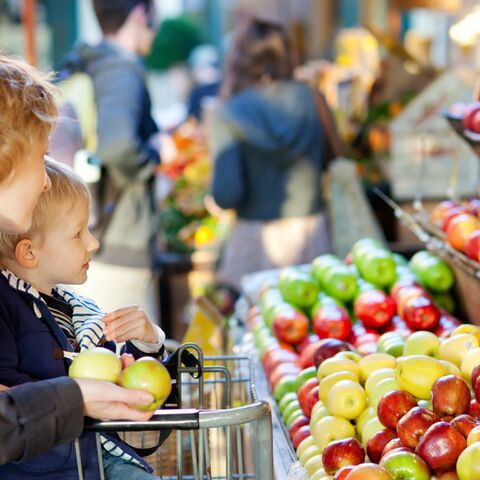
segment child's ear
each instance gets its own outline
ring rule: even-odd
[[[34,268],[38,265],[38,261],[33,243],[30,239],[23,239],[18,242],[15,248],[15,257],[17,261],[22,267],[27,268]]]

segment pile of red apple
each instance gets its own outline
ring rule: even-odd
[[[470,258],[480,263],[480,199],[476,198],[460,203],[450,200],[446,200],[439,203],[432,211],[430,217],[431,223],[444,231],[448,242],[455,249],[465,254]]]

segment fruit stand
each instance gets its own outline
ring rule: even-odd
[[[274,405],[274,450],[275,478],[324,480],[368,477],[348,475],[356,466],[357,475],[388,479],[479,478],[480,473],[464,473],[468,463],[480,448],[476,431],[469,435],[480,421],[479,411],[480,383],[476,381],[480,371],[480,327],[463,323],[467,316],[458,318],[446,310],[452,307],[451,294],[461,281],[456,269],[466,274],[468,270],[427,250],[416,253],[410,261],[388,250],[377,241],[365,239],[355,243],[345,260],[326,254],[307,265],[256,273],[245,277],[242,284],[244,295],[237,305],[239,324],[246,323],[248,334],[238,335],[244,348],[254,352],[257,390]],[[447,442],[448,454],[440,458],[436,453],[439,442]],[[298,462],[292,462],[289,452],[294,447]],[[445,470],[452,475],[457,468],[458,476],[440,476]]]

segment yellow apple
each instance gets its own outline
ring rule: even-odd
[[[472,444],[480,441],[480,426],[476,426],[470,431],[467,437],[467,446],[473,445]]]
[[[436,359],[425,355],[415,355],[408,357],[403,357],[398,359],[396,369],[396,380],[400,389],[405,390],[417,398],[422,399],[430,399],[432,386],[439,377],[449,374],[447,368]]]
[[[480,327],[476,325],[468,324],[462,324],[458,326],[451,332],[450,337],[465,333],[474,335],[479,341],[480,343]]]
[[[349,419],[353,419],[359,416],[362,411],[366,408],[367,400],[366,393],[362,386],[358,382],[351,380],[340,380],[329,391],[327,398],[327,408],[332,415],[342,417]]]
[[[352,360],[358,363],[362,358],[362,357],[363,356],[356,352],[352,351],[340,351],[334,355],[334,357],[339,358],[344,358]]]
[[[310,447],[315,445],[314,439],[312,435],[310,435],[301,441],[297,448],[296,453],[298,458],[300,458],[300,457],[305,450]]]
[[[431,356],[438,359],[440,340],[434,333],[428,331],[416,331],[407,337],[404,347],[404,355],[407,356],[421,354]]]
[[[395,369],[391,368],[383,368],[378,370],[377,370],[370,375],[366,381],[364,387],[368,395],[370,396],[373,388],[375,385],[385,378],[395,378]]]
[[[461,364],[461,374],[465,380],[470,383],[471,379],[471,373],[475,366],[480,365],[480,347],[478,347],[473,349],[466,352],[463,357]]]
[[[305,469],[310,477],[317,471],[323,468],[322,455],[318,454],[319,455],[315,455],[306,461],[307,462],[303,465]]]
[[[370,405],[375,409],[377,409],[378,404],[385,393],[390,392],[390,391],[399,390],[400,388],[395,378],[385,378],[375,385],[372,389],[370,396]]]
[[[457,376],[461,376],[461,372],[459,368],[456,365],[449,361],[439,359],[440,363],[446,367],[448,371],[449,374],[452,374]]]
[[[363,427],[361,437],[363,446],[366,447],[368,440],[377,432],[386,428],[380,421],[377,416],[375,416],[366,422]]]
[[[460,455],[457,461],[456,467],[457,473],[459,480],[476,480],[480,479],[480,442],[475,442],[466,448]]]
[[[306,462],[311,458],[318,455],[321,455],[321,452],[318,446],[314,443],[314,444],[310,446],[302,451],[301,455],[297,455],[302,465],[305,466]]]
[[[358,364],[354,361],[350,359],[331,357],[323,361],[319,367],[317,374],[319,381],[323,378],[333,373],[341,371],[351,371],[359,375],[359,369]]]
[[[339,440],[344,438],[355,437],[355,430],[352,424],[345,418],[334,416],[327,416],[322,418],[313,426],[312,433],[316,444],[322,452],[329,443],[335,440]]]
[[[325,416],[330,415],[330,413],[325,405],[322,401],[318,401],[314,406],[312,409],[310,419],[310,428],[321,418]]]
[[[355,422],[356,424],[356,428],[359,435],[361,436],[363,428],[367,421],[374,417],[376,417],[377,414],[376,409],[375,410],[372,406],[368,406],[357,418]]]
[[[439,358],[445,360],[449,361],[460,367],[464,355],[470,350],[479,347],[479,341],[475,335],[464,333],[459,334],[445,339],[441,342],[439,349]]]
[[[332,477],[327,475],[324,469],[323,468],[319,470],[318,470],[312,475],[310,476],[310,480],[328,480],[332,478]]]
[[[360,379],[363,385],[368,377],[375,371],[384,368],[395,368],[396,364],[396,358],[391,355],[384,353],[372,353],[362,358],[358,363],[360,371]]]
[[[335,384],[341,380],[350,380],[354,381],[358,383],[359,379],[358,375],[352,371],[348,370],[346,371],[341,371],[328,375],[322,379],[319,383],[319,397],[321,401],[325,404],[327,403],[327,396],[330,390]]]

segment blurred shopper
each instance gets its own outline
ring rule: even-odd
[[[217,50],[212,45],[202,45],[195,48],[189,56],[188,63],[191,73],[193,81],[193,86],[188,101],[188,116],[193,117],[197,120],[201,120],[204,101],[210,98],[216,98],[219,94],[221,83],[221,73],[219,57]]]
[[[150,51],[154,33],[154,0],[93,0],[93,7],[104,37],[97,46],[80,45],[70,57],[70,68],[74,69],[77,60],[78,66],[90,74],[93,80],[97,113],[97,147],[95,155],[102,167],[99,225],[93,230],[102,246],[92,267],[89,282],[77,290],[82,294],[95,297],[103,309],[110,310],[126,303],[139,304],[148,311],[151,318],[155,317],[151,295],[150,250],[157,223],[157,214],[154,196],[155,167],[159,162],[160,135],[151,114],[151,101],[146,85],[146,71],[139,58]]]
[[[227,61],[227,67],[222,89],[223,104],[211,116],[209,123],[211,145],[215,161],[212,189],[213,197],[219,206],[236,211],[237,221],[225,249],[219,271],[219,278],[238,287],[242,275],[261,270],[311,261],[315,256],[330,251],[330,238],[322,199],[321,180],[324,163],[325,133],[319,118],[315,93],[307,86],[293,80],[294,61],[291,44],[286,32],[281,25],[252,18],[236,37]]]
[[[151,414],[140,412],[129,406],[139,403],[147,404],[152,401],[151,395],[144,392],[123,389],[110,383],[91,380],[75,380],[65,377],[25,384],[6,390],[0,385],[0,465],[12,461],[21,461],[38,456],[54,446],[68,442],[78,437],[83,429],[84,415],[102,419],[118,419],[147,420]],[[45,172],[44,157],[48,147],[48,137],[57,116],[53,87],[48,83],[48,78],[23,62],[0,56],[0,129],[3,133],[0,137],[0,231],[20,234],[30,228],[33,210],[41,193],[50,187],[50,182]]]

